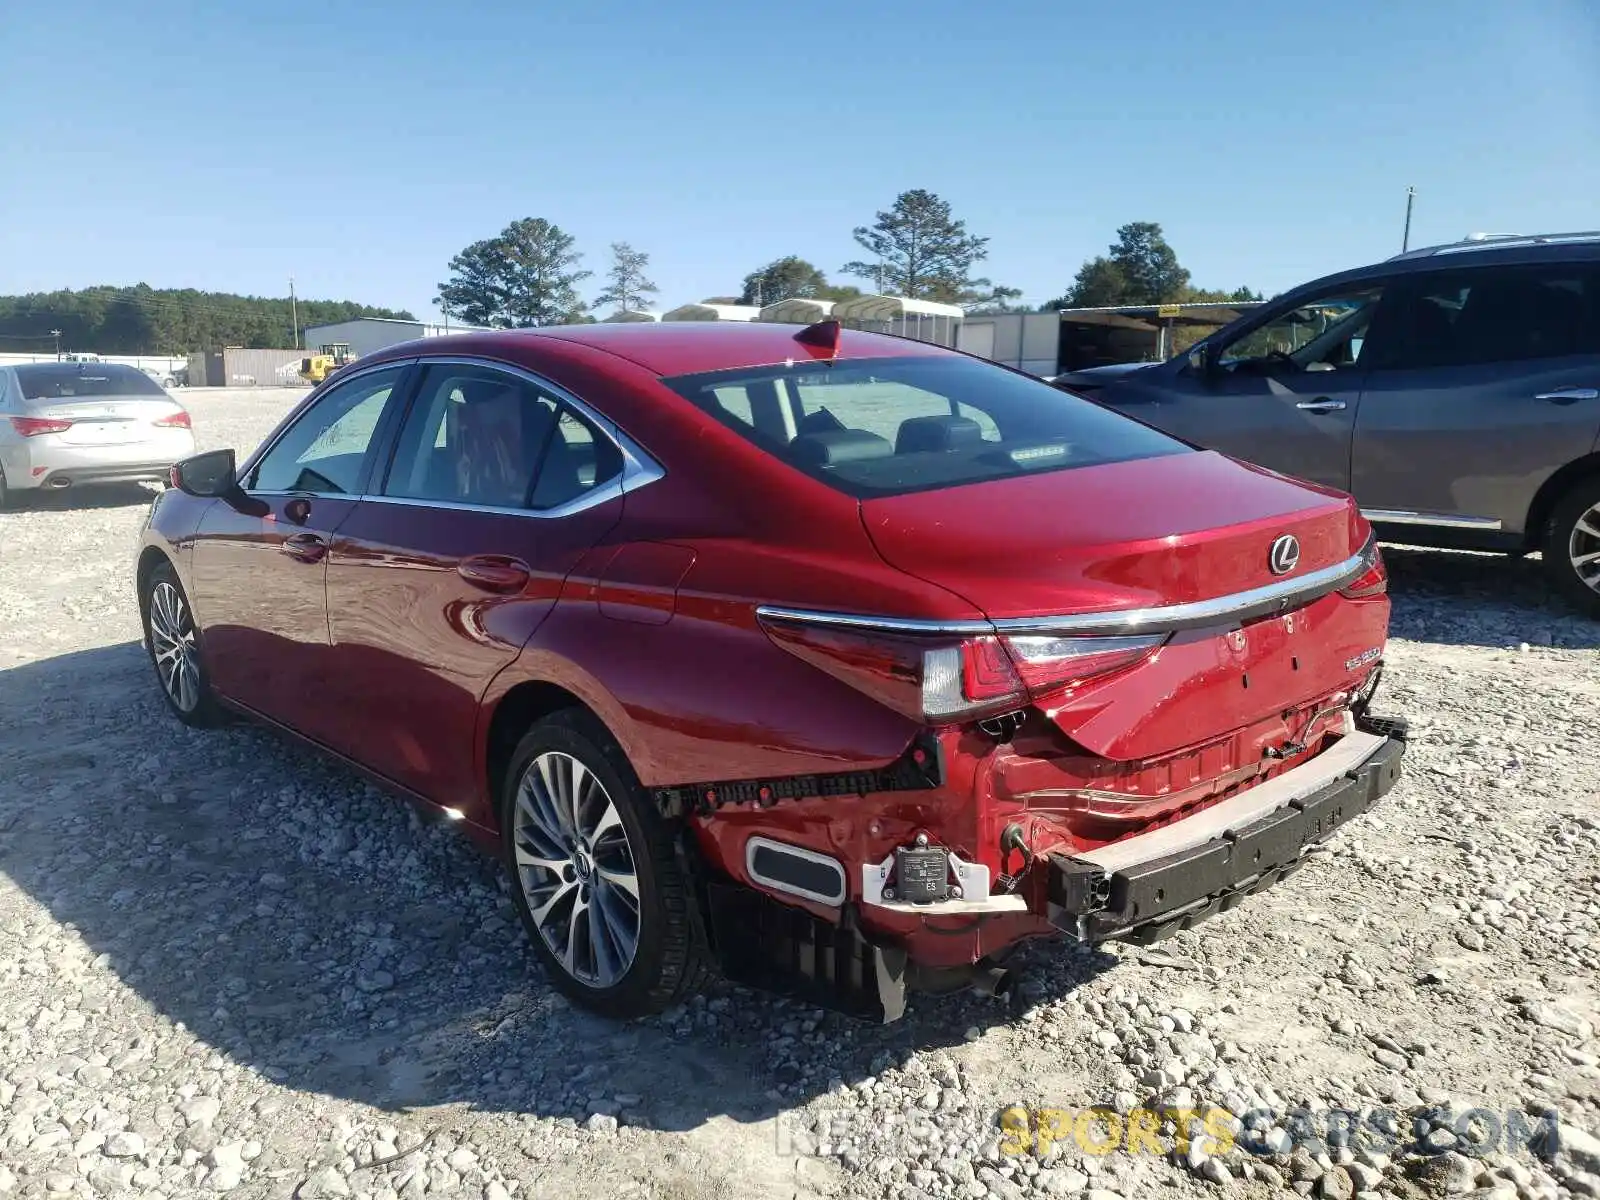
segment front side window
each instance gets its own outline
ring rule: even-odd
[[[384,487],[385,496],[499,508],[547,510],[561,507],[612,481],[622,472],[622,456],[613,443],[555,397],[530,382],[490,368],[441,364],[429,367],[400,434],[395,458]]]
[[[1162,433],[1030,377],[964,356],[931,356],[813,362],[714,372],[664,379],[666,385],[767,452],[848,493],[865,499],[1054,470],[1188,452],[1189,447]]]
[[[304,492],[327,495],[358,494],[361,484],[362,468],[373,443],[379,420],[404,369],[394,368],[361,376],[329,391],[304,412],[256,465],[245,485],[247,489],[272,492]]]
[[[1421,275],[1401,286],[1396,315],[1396,340],[1383,365],[1401,369],[1477,365],[1600,353],[1600,269],[1590,264],[1554,264],[1532,266],[1484,267]]]
[[[1333,292],[1277,314],[1218,349],[1217,364],[1222,370],[1236,374],[1264,374],[1343,370],[1366,365],[1368,333],[1382,297],[1382,286],[1364,285]]]

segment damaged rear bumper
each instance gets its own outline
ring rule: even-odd
[[[1280,880],[1300,865],[1307,850],[1368,809],[1396,783],[1400,773],[1405,731],[1402,723],[1371,721],[1302,767],[1166,827],[1072,856],[1056,855],[1049,860],[1048,915],[1051,923],[1083,941],[1126,940],[1148,944],[1190,927]]]

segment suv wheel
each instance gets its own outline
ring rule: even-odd
[[[1592,477],[1577,483],[1558,503],[1552,513],[1542,549],[1546,567],[1557,590],[1594,616],[1600,617],[1600,477]]]
[[[503,801],[502,842],[517,906],[535,951],[555,987],[580,1005],[609,1017],[627,1019],[663,1011],[703,986],[708,971],[702,937],[691,909],[693,892],[677,858],[672,832],[614,740],[594,718],[579,710],[563,710],[535,724],[517,746],[510,764]]]

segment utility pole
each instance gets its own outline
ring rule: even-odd
[[[55,356],[57,362],[61,361],[61,346],[60,341],[62,332],[58,329],[54,329],[50,331],[55,340]]]
[[[293,348],[297,350],[300,348],[300,337],[297,313],[297,302],[295,291],[294,279],[292,274],[289,279],[291,302]]]
[[[1409,245],[1409,233],[1411,225],[1415,188],[1408,186],[1407,191],[1407,199],[1402,248],[1402,253],[1407,252]]]

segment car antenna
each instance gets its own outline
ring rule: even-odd
[[[825,349],[831,358],[837,355],[842,327],[837,319],[828,319],[808,325],[795,336],[795,340],[807,345]]]

